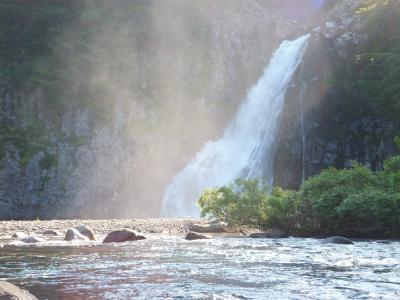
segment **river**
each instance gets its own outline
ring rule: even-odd
[[[72,244],[60,241],[34,245],[0,245],[0,280],[6,280],[25,288],[40,299],[350,299],[400,299],[400,241],[358,241],[353,245],[324,244],[321,240],[296,238],[276,239],[218,238],[209,240],[187,241],[178,236],[151,235],[147,240],[117,244],[104,245],[98,242]]]

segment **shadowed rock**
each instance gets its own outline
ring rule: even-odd
[[[355,244],[352,241],[344,237],[338,236],[335,236],[327,238],[324,241],[324,243],[328,243],[341,244]]]
[[[186,240],[190,240],[207,239],[211,239],[211,236],[199,234],[195,232],[189,231],[191,232],[188,232],[185,238]]]
[[[0,299],[3,300],[36,300],[38,299],[27,291],[20,288],[10,283],[4,281],[0,281]]]
[[[113,231],[109,233],[108,234],[103,241],[103,243],[123,242],[130,241],[142,240],[146,238],[142,235],[138,235],[135,231],[128,229],[123,229],[119,230]]]
[[[67,230],[64,240],[68,241],[75,240],[82,240],[87,241],[90,239],[86,236],[82,235],[79,231],[74,228],[71,228]]]

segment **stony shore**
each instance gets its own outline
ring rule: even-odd
[[[142,233],[169,234],[178,235],[187,233],[189,230],[189,225],[193,223],[200,223],[205,221],[194,218],[152,218],[148,219],[122,219],[100,220],[78,220],[59,220],[15,221],[0,221],[0,239],[9,239],[16,232],[23,232],[27,234],[40,235],[46,230],[54,230],[59,232],[63,237],[67,229],[82,224],[91,227],[97,235],[104,235],[111,231],[123,228],[128,228]]]

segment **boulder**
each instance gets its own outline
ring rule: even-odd
[[[27,234],[23,232],[19,231],[18,231],[14,233],[13,233],[12,237],[15,238],[21,239],[27,237]]]
[[[95,240],[95,236],[93,231],[90,227],[83,225],[79,225],[74,227],[74,229],[78,231],[81,235],[85,236],[90,240]]]
[[[215,222],[217,223],[203,224],[192,224],[189,226],[189,230],[201,233],[225,233],[229,231],[226,229],[227,225],[225,223],[221,222]]]
[[[188,232],[185,238],[187,240],[191,240],[206,239],[210,239],[211,237],[212,236],[198,234],[198,233],[190,231],[191,232]]]
[[[119,230],[116,230],[109,233],[108,233],[106,237],[104,238],[103,243],[107,243],[132,241],[141,240],[145,239],[145,237],[141,235],[137,235],[139,234],[134,231],[129,229],[123,229]]]
[[[283,238],[287,237],[287,235],[283,230],[277,229],[273,229],[263,232],[258,232],[250,234],[249,235],[250,238]]]
[[[74,228],[69,228],[71,229],[68,229],[65,235],[65,236],[64,240],[68,241],[75,240],[82,240],[87,241],[90,239],[86,236],[82,235],[79,231]]]
[[[341,244],[355,244],[352,241],[344,237],[338,236],[335,236],[327,238],[324,241],[324,243],[328,243]]]
[[[25,243],[36,243],[43,242],[44,240],[38,237],[34,236],[27,236],[19,240]]]
[[[57,236],[61,234],[57,231],[55,230],[51,230],[51,229],[49,230],[45,230],[41,233],[44,235],[50,235]]]
[[[27,291],[20,288],[10,283],[4,281],[0,281],[0,299],[5,300],[36,300],[38,299]]]

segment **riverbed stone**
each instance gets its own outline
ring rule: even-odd
[[[226,223],[220,222],[214,222],[216,223],[204,224],[192,224],[189,226],[189,230],[192,231],[202,233],[225,233],[229,231],[226,229],[227,225]]]
[[[192,240],[207,239],[211,239],[211,236],[207,235],[204,235],[191,231],[189,232],[188,232],[185,238],[187,240]]]
[[[36,300],[38,299],[27,291],[16,286],[10,283],[4,281],[0,281],[0,299],[3,300]]]
[[[87,241],[90,239],[86,236],[82,235],[79,231],[74,228],[69,228],[66,233],[65,236],[64,240],[68,241],[75,240],[80,240]]]
[[[116,230],[109,233],[108,233],[106,237],[104,238],[103,243],[108,243],[121,242],[132,241],[141,240],[145,239],[145,237],[132,230],[128,229],[119,229],[121,230]]]
[[[95,240],[95,237],[94,232],[90,227],[83,225],[79,225],[74,227],[74,229],[78,231],[81,235],[85,236],[90,240]]]
[[[324,243],[344,244],[354,244],[354,242],[349,239],[348,239],[344,237],[338,236],[334,236],[332,237],[326,238],[324,241]]]

